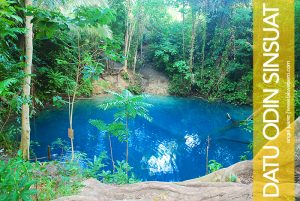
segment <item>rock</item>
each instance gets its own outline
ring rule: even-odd
[[[186,181],[183,183],[192,181],[205,182],[230,182],[233,176],[237,177],[237,183],[248,184],[252,183],[252,174],[253,170],[252,165],[252,161],[246,160],[248,161],[245,161],[239,162],[227,168],[224,168],[207,175],[202,177],[191,180]]]
[[[148,64],[147,64],[142,68],[140,69],[140,73],[142,76],[142,86],[144,93],[155,95],[168,95],[169,80],[168,80],[167,76],[163,74],[163,73],[156,70],[152,65]]]
[[[85,186],[79,194],[79,195],[70,196],[57,199],[56,201],[111,201],[115,200],[150,201],[196,201],[200,200],[221,201],[229,200],[232,201],[244,201],[251,200],[251,192],[252,186],[238,183],[215,182],[215,183],[191,181],[187,183],[181,182],[174,183],[168,182],[143,182],[129,185],[117,186],[104,184],[94,179],[89,179],[84,182]]]

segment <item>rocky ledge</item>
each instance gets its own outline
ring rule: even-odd
[[[118,185],[110,185],[104,184],[94,179],[89,179],[84,182],[84,186],[78,195],[59,198],[55,201],[113,201],[117,200],[136,201],[198,201],[202,200],[217,201],[248,201],[252,200],[252,161],[244,161],[235,164],[227,168],[224,168],[213,173],[203,177],[182,182],[143,182],[134,184],[117,186]],[[296,184],[296,197],[300,198],[300,184]],[[238,178],[236,182],[229,182],[230,175],[234,175]]]

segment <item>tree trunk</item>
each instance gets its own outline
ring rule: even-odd
[[[143,56],[143,32],[144,28],[142,26],[142,32],[140,40],[140,55],[141,65],[143,66],[144,61]]]
[[[130,32],[130,27],[131,21],[130,23],[131,7],[131,3],[130,1],[132,0],[128,0],[126,1],[127,5],[126,3],[126,8],[127,14],[125,22],[125,33],[124,50],[124,54],[125,58],[124,62],[124,66],[123,68],[125,72],[127,72],[128,64],[128,56],[129,44],[130,36],[129,38]]]
[[[189,69],[192,74],[193,71],[193,67],[194,51],[195,42],[196,28],[196,20],[197,22],[194,11],[192,14],[192,26],[191,41],[190,53],[189,64]]]
[[[136,45],[134,56],[135,54],[133,64],[133,72],[136,73],[136,68],[137,58],[138,46],[138,42]]]
[[[78,61],[76,75],[76,82],[73,91],[72,98],[71,100],[69,96],[69,122],[71,135],[69,134],[70,141],[71,145],[71,161],[73,161],[75,157],[74,148],[74,139],[73,122],[74,104],[75,102],[77,90],[78,90],[79,80],[81,69],[81,53],[79,41],[80,39],[79,32],[78,34],[77,42],[78,56]]]
[[[125,39],[124,44],[124,55],[125,59],[124,62],[124,66],[123,68],[125,72],[127,72],[128,64],[128,60],[127,55],[128,57],[127,53],[128,54],[127,52],[128,46],[128,24],[126,23],[127,24],[126,27]]]
[[[126,133],[127,131],[126,138],[126,170],[127,182],[129,181],[128,174],[128,167],[129,163],[128,165],[128,161],[129,149],[128,151],[129,147],[129,143],[128,145],[129,141],[128,143],[129,139],[129,135],[128,124],[128,114],[126,114]]]
[[[113,151],[111,139],[111,135],[109,133],[108,135],[110,148],[110,152],[111,158],[113,169],[113,174],[115,170],[115,164],[113,156]]]
[[[23,94],[22,115],[22,133],[21,137],[20,150],[21,148],[23,154],[23,158],[29,160],[30,136],[30,110],[29,105],[30,95],[31,73],[32,62],[33,48],[33,33],[32,29],[33,25],[32,25],[31,21],[33,17],[31,16],[26,16],[25,19],[25,26],[27,31],[25,35],[25,62],[24,73],[25,75],[23,84],[22,88],[23,90]],[[32,5],[32,1],[30,0],[25,0],[25,6],[26,8]]]
[[[202,55],[201,68],[200,77],[202,81],[203,78],[204,65],[205,57],[205,49],[206,45],[207,29],[207,24],[206,13],[205,16],[203,24],[202,42]]]
[[[182,46],[183,58],[185,61],[185,12],[184,14],[185,10],[185,1],[183,1],[182,16]]]
[[[143,11],[141,11],[141,16],[139,16],[138,25],[137,36],[134,52],[133,69],[134,73],[136,72],[136,68],[138,53],[138,47],[140,43],[140,47],[141,55],[140,59],[142,59],[142,45],[143,29]]]

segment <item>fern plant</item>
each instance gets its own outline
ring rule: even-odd
[[[106,132],[105,133],[109,141],[110,151],[110,156],[112,164],[113,169],[113,173],[115,169],[115,164],[113,154],[113,148],[111,139],[111,135],[115,136],[117,137],[119,141],[123,142],[126,138],[126,134],[124,124],[120,122],[113,122],[109,124],[105,124],[103,121],[99,120],[90,120],[89,123],[94,126],[100,131]]]
[[[128,139],[130,134],[129,127],[129,120],[135,119],[138,116],[149,121],[152,121],[152,117],[149,114],[149,112],[148,108],[152,107],[152,104],[147,103],[143,100],[149,96],[145,95],[133,95],[129,90],[125,89],[122,93],[117,93],[112,91],[108,91],[109,94],[113,95],[113,98],[99,105],[99,108],[106,110],[109,109],[116,108],[119,110],[115,113],[114,118],[115,116],[115,121],[120,121],[124,122],[125,126],[125,132],[126,152],[126,162],[128,165],[129,145]],[[127,178],[128,176],[128,169],[126,172]]]

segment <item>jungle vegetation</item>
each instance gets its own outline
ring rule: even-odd
[[[55,188],[62,185],[61,181],[51,181],[41,177],[32,178],[30,171],[46,172],[42,164],[25,162],[21,171],[26,171],[26,178],[20,178],[20,174],[12,173],[15,167],[22,159],[30,159],[30,118],[45,107],[52,105],[59,107],[65,104],[69,105],[69,128],[70,146],[72,150],[73,138],[72,119],[75,100],[79,97],[92,97],[93,82],[105,74],[111,73],[114,69],[113,64],[118,63],[122,64],[122,73],[125,77],[129,74],[138,74],[139,70],[147,64],[164,73],[170,79],[169,90],[170,94],[180,96],[195,96],[204,98],[210,101],[222,101],[234,104],[252,104],[252,9],[250,0],[207,0],[203,1],[189,0],[77,0],[0,0],[0,152],[15,156],[6,163],[11,165],[0,170],[1,179],[8,174],[25,181],[22,183],[6,183],[10,193],[6,200],[27,200],[38,193],[28,188],[34,183]],[[98,128],[108,127],[108,137],[115,134],[119,128],[122,128],[125,142],[130,132],[124,123],[140,115],[150,120],[147,114],[147,105],[141,102],[138,107],[146,107],[143,114],[137,113],[136,104],[130,105],[126,97],[139,102],[141,100],[133,93],[140,93],[140,87],[133,83],[125,95],[114,94],[123,101],[107,103],[107,107],[118,107],[126,105],[126,109],[116,116],[122,117],[121,125],[118,121],[111,125],[106,125],[98,119],[90,122]],[[84,172],[85,176],[91,175],[110,182],[128,182],[129,160],[115,163],[112,158],[114,170],[108,174],[96,175],[95,171],[103,167],[103,156],[99,156],[91,165],[90,172]],[[296,79],[295,100],[296,116],[300,116],[300,23],[296,23]],[[67,166],[59,169],[66,178],[83,170]],[[295,3],[296,19],[300,19],[300,0]],[[55,191],[50,191],[42,195],[49,199],[55,197]],[[76,155],[72,153],[72,161],[76,163]],[[71,189],[61,191],[70,193]],[[15,152],[19,147],[22,152]],[[20,194],[16,189],[23,189]],[[77,188],[78,182],[72,184]]]

